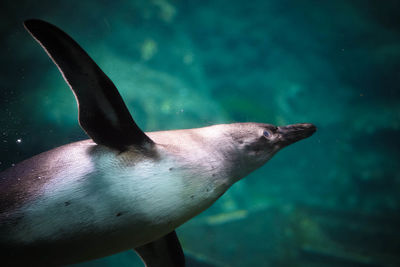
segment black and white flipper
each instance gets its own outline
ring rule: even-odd
[[[124,151],[129,146],[148,147],[149,144],[153,144],[152,140],[139,128],[132,118],[116,87],[113,83],[83,49],[69,36],[64,32],[55,26],[44,21],[36,19],[24,21],[25,27],[33,37],[37,40],[57,66],[74,93],[78,103],[79,111],[79,122],[84,131],[98,144],[104,145],[117,150]]]
[[[181,247],[180,243],[175,231],[174,231],[154,241],[134,249],[141,258],[147,267],[185,267],[185,261],[184,254]]]

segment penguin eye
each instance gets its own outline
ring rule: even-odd
[[[265,130],[264,129],[263,135],[267,138],[268,138],[272,135],[271,134],[269,131]]]

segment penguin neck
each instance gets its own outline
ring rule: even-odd
[[[234,164],[238,164],[237,154],[229,139],[221,136],[221,131],[216,130],[215,128],[223,127],[223,125],[214,126],[194,129],[154,132],[147,133],[150,137],[156,143],[157,151],[161,158],[170,164],[173,172],[187,180],[192,182],[201,181],[205,183],[213,184],[217,190],[219,196],[235,182],[245,175],[234,171]]]

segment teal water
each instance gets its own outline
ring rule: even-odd
[[[318,125],[318,132],[310,138],[284,149],[263,167],[236,184],[208,210],[177,229],[185,252],[199,266],[400,266],[398,224],[400,224],[400,22],[398,1],[292,1],[280,0],[230,1],[224,0],[194,1],[162,0],[140,1],[18,1],[2,1],[0,12],[1,57],[0,76],[0,171],[28,157],[60,145],[87,138],[77,123],[77,111],[74,97],[49,58],[23,29],[22,21],[29,18],[41,18],[59,26],[79,42],[115,83],[137,123],[146,131],[199,127],[219,123],[255,121],[281,125],[300,122],[310,122]],[[76,266],[142,266],[134,252],[128,252]]]

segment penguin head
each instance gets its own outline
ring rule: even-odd
[[[312,135],[316,131],[316,127],[312,124],[308,123],[303,123],[284,126],[276,126],[271,124],[253,123],[235,123],[230,125],[229,130],[227,134],[231,137],[231,151],[228,151],[227,156],[232,163],[233,161],[232,170],[239,179],[254,170],[260,167],[264,164],[277,152],[284,147],[306,138]]]

